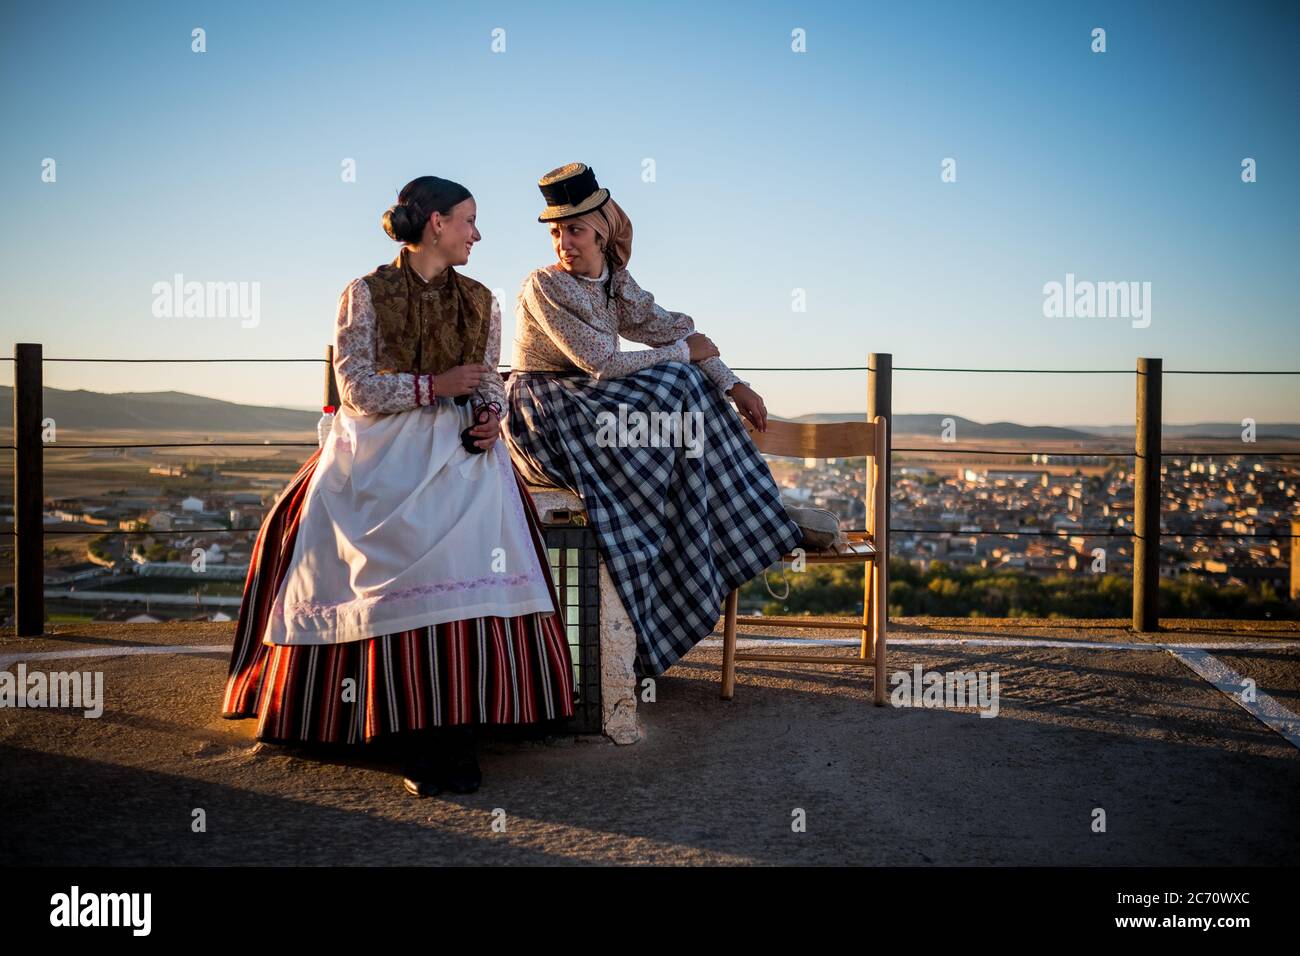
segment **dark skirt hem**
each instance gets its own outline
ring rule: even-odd
[[[288,569],[308,484],[321,455],[319,447],[311,454],[266,516],[252,549],[221,712],[223,719],[259,719],[257,741],[289,745],[370,743],[386,735],[450,726],[531,724],[568,718],[575,714],[573,670],[562,611],[551,587],[553,614],[534,613],[511,617],[483,617],[429,626],[368,639],[329,645],[267,645],[262,643],[272,603]],[[549,564],[536,510],[515,470],[538,559],[550,578]]]

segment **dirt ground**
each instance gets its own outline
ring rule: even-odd
[[[233,624],[57,625],[40,640],[0,636],[0,669],[16,673],[17,655],[51,651],[103,651],[84,658],[26,662],[29,670],[90,670],[104,673],[105,710],[97,720],[68,710],[0,708],[0,864],[182,864],[787,864],[1294,865],[1300,845],[1300,751],[1163,648],[983,647],[962,640],[1038,640],[1121,643],[1266,644],[1265,648],[1209,651],[1293,713],[1300,711],[1300,628],[1289,624],[1169,621],[1160,635],[1133,635],[1119,622],[1002,622],[913,618],[892,622],[889,671],[978,670],[998,673],[999,715],[983,719],[972,709],[872,707],[869,671],[742,663],[734,700],[719,699],[720,651],[708,640],[657,681],[655,702],[640,704],[647,735],[639,744],[618,747],[599,736],[487,741],[482,750],[484,786],[477,794],[416,799],[404,793],[392,758],[380,752],[328,757],[256,743],[253,721],[227,721],[219,713]],[[214,647],[197,653],[122,654],[138,645]],[[842,638],[845,632],[769,629],[764,636]],[[204,810],[207,832],[192,832],[195,809]],[[1093,832],[1100,809],[1106,831]]]

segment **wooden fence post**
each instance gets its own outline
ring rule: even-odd
[[[870,353],[868,359],[867,421],[873,421],[877,415],[885,417],[891,445],[894,432],[892,410],[892,353]],[[877,525],[884,541],[888,543],[891,539],[889,535],[889,514],[892,486],[892,451],[887,443],[881,470],[886,489],[884,514],[877,516]],[[885,554],[881,556],[883,572],[887,575],[889,555]],[[883,619],[888,620],[887,593]]]
[[[1159,593],[1162,397],[1162,360],[1158,358],[1139,358],[1137,366],[1135,456],[1133,581],[1133,629],[1142,632],[1159,630]]]
[[[326,369],[324,387],[324,404],[339,408],[340,402],[333,362],[334,354],[334,346],[329,344],[326,348]]]
[[[1292,601],[1300,602],[1300,518],[1292,518],[1290,526],[1291,533],[1290,548],[1290,583],[1289,596]]]
[[[16,343],[14,347],[15,368],[14,385],[13,429],[15,449],[14,466],[14,525],[15,537],[14,560],[15,624],[17,636],[41,636],[44,631],[45,608],[44,604],[43,443],[42,438],[43,390],[42,344]]]

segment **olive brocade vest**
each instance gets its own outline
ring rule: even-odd
[[[425,282],[410,265],[408,250],[404,247],[392,263],[380,266],[363,278],[368,288],[376,319],[376,371],[383,373],[441,374],[458,365],[483,362],[490,322],[492,293],[485,285],[457,273],[449,266],[432,282]]]

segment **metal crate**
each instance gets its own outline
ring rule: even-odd
[[[564,615],[568,640],[574,669],[575,716],[561,725],[573,733],[601,733],[602,719],[598,559],[599,551],[593,530],[588,526],[560,525],[544,525],[543,530],[552,575]]]

